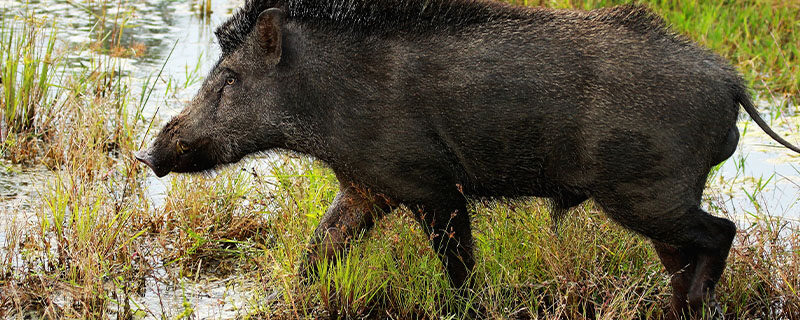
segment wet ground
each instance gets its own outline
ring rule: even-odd
[[[145,53],[119,59],[123,75],[131,78],[130,86],[137,97],[148,79],[155,79],[166,58],[171,56],[165,65],[161,79],[155,87],[143,114],[148,119],[155,115],[156,121],[162,121],[177,113],[197,87],[220,53],[213,39],[213,28],[224,20],[242,1],[234,0],[212,1],[212,14],[205,16],[199,13],[198,4],[190,1],[133,1],[125,13],[118,9],[115,2],[105,7],[97,3],[86,4],[72,1],[29,1],[28,8],[34,10],[36,17],[55,17],[59,32],[56,48],[66,54],[64,61],[66,68],[79,69],[91,64],[93,58],[87,49],[101,23],[107,29],[114,28],[113,16],[128,17],[121,41],[122,46],[139,48]],[[224,319],[239,318],[247,313],[248,299],[252,299],[253,281],[245,275],[220,279],[206,276],[194,279],[186,279],[176,284],[158,279],[170,279],[165,268],[156,269],[156,275],[146,279],[146,292],[131,299],[137,318],[159,318],[163,315],[177,315],[184,311],[184,302],[193,307],[194,319]],[[45,185],[51,177],[43,167],[29,167],[0,163],[0,248],[6,247],[7,233],[23,229],[26,224],[34,224],[36,217],[28,210],[29,200],[38,197],[38,187]],[[157,206],[161,206],[169,184],[168,180],[149,176],[146,184],[151,201]],[[0,0],[0,14],[11,16],[25,11],[24,2]],[[168,78],[178,87],[167,90]],[[112,305],[113,310],[122,309]],[[62,304],[70,303],[63,299]]]

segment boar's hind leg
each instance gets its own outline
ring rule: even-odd
[[[425,233],[429,237],[432,247],[437,253],[448,275],[452,285],[456,288],[462,288],[466,282],[474,265],[473,251],[473,241],[471,231],[469,214],[467,210],[465,201],[461,200],[452,205],[437,204],[433,205],[420,205],[416,217]]]
[[[390,200],[384,196],[373,193],[366,189],[341,182],[341,189],[323,217],[315,231],[309,245],[309,252],[302,264],[300,271],[302,275],[308,276],[316,274],[316,264],[324,260],[331,261],[345,254],[350,245],[350,242],[372,228],[376,220],[391,210],[392,205]]]
[[[715,287],[721,276],[725,267],[728,254],[736,233],[735,224],[729,220],[712,216],[698,207],[691,207],[683,217],[683,230],[675,230],[679,232],[670,239],[663,239],[679,250],[679,256],[689,262],[683,267],[688,273],[672,283],[674,291],[681,291],[686,292],[686,296],[679,296],[680,301],[673,300],[673,309],[676,314],[684,316],[692,313],[700,315],[704,314],[710,318],[722,317],[722,312],[714,298]],[[658,251],[663,260],[670,255],[663,255],[664,246]],[[668,266],[669,262],[664,262],[666,268],[672,273],[674,266]],[[687,278],[689,284],[687,293]]]
[[[693,263],[697,256],[686,250],[682,250],[676,247],[660,241],[653,240],[652,243],[661,261],[671,276],[672,294],[670,315],[671,320],[677,318],[688,309],[688,293],[694,273],[694,267]]]
[[[698,235],[703,232],[711,232],[698,237],[706,242],[700,242],[700,249],[697,253],[697,258],[694,262],[694,272],[688,295],[688,301],[691,309],[699,311],[705,301],[714,316],[721,316],[721,311],[714,298],[715,287],[725,268],[727,258],[736,233],[736,226],[732,221],[722,218],[715,217],[698,208],[693,208],[694,215],[705,217],[700,223],[705,224],[693,231]]]
[[[714,299],[714,289],[723,272],[728,254],[736,232],[735,224],[727,219],[715,217],[700,209],[697,204],[677,207],[667,212],[644,212],[646,207],[651,210],[667,206],[655,196],[648,201],[640,196],[632,196],[626,204],[619,205],[620,196],[605,197],[599,194],[596,199],[611,217],[623,225],[644,235],[653,240],[657,251],[668,272],[676,276],[671,283],[676,294],[673,300],[673,308],[676,313],[686,315],[688,310],[694,313],[719,313],[718,307]]]

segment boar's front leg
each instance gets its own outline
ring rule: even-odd
[[[368,189],[352,184],[342,182],[340,190],[316,229],[309,245],[309,251],[302,264],[300,270],[301,275],[308,276],[316,274],[316,264],[321,261],[331,261],[340,257],[345,254],[352,240],[356,239],[374,226],[375,221],[390,211],[394,205],[390,199],[381,194],[373,193]]]

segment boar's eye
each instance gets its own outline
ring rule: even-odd
[[[237,80],[233,77],[228,77],[226,80],[226,84],[229,85],[233,85],[236,81]]]

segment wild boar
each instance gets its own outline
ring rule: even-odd
[[[699,207],[709,170],[735,152],[739,135],[735,122],[741,105],[772,138],[793,150],[800,151],[772,131],[757,114],[741,77],[723,58],[670,31],[662,19],[644,7],[634,5],[587,11],[530,8],[477,0],[250,0],[215,32],[223,52],[194,99],[161,130],[151,148],[135,155],[160,177],[172,172],[197,172],[236,162],[251,153],[282,149],[312,156],[328,164],[340,182],[340,191],[315,232],[307,262],[309,270],[322,256],[333,257],[347,249],[348,243],[400,204],[411,209],[430,238],[455,288],[465,284],[475,262],[467,202],[470,197],[549,197],[555,217],[591,197],[612,220],[651,239],[672,280],[674,316],[714,304],[714,289],[722,273],[736,230],[734,222],[710,215]]]

